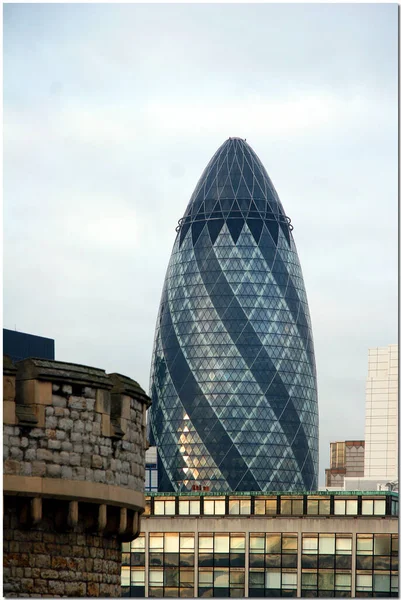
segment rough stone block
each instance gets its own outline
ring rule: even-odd
[[[92,458],[92,467],[98,469],[102,467],[102,457],[98,455],[93,455]]]
[[[67,384],[63,384],[65,385],[62,385],[62,392],[67,395],[71,395],[72,393],[72,385]]]
[[[72,443],[68,441],[64,441],[63,443],[62,441],[61,448],[62,450],[68,452],[72,451],[73,447]]]
[[[49,439],[48,444],[48,448],[57,450],[61,449],[61,441],[59,440],[53,439]]]
[[[62,466],[61,469],[61,477],[64,479],[72,479],[72,468],[68,466]]]
[[[21,464],[18,460],[7,459],[4,463],[4,472],[5,474],[16,475],[20,474]]]
[[[71,452],[73,453],[70,453],[69,462],[71,466],[79,466],[81,462],[81,455],[75,452]]]
[[[53,459],[53,454],[50,450],[43,448],[41,448],[37,450],[37,459],[40,461],[47,461],[51,462]]]
[[[66,439],[66,432],[58,429],[56,431],[56,439],[62,441]]]
[[[73,422],[71,419],[65,418],[63,418],[59,420],[58,427],[63,430],[67,431],[72,429],[73,427]]]
[[[48,464],[47,467],[46,472],[47,476],[52,477],[60,477],[61,475],[61,466],[57,464]]]
[[[16,416],[15,406],[15,402],[13,401],[8,401],[3,399],[3,423],[11,425],[16,425],[17,421]]]
[[[58,395],[53,394],[53,403],[52,403],[54,407],[66,408],[67,406],[67,402],[66,398]]]
[[[46,472],[46,462],[34,461],[32,464],[32,476],[44,476]]]
[[[61,581],[53,580],[49,580],[48,585],[49,592],[53,595],[60,595],[64,594],[65,588],[65,583]]]
[[[98,482],[105,483],[106,479],[106,475],[105,471],[101,470],[95,470],[94,474],[94,478],[95,482]]]
[[[82,411],[82,410],[86,410],[87,407],[86,402],[87,402],[85,398],[74,396],[70,396],[69,400],[68,401],[68,407],[71,409]]]

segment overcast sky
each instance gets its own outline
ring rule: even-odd
[[[329,441],[364,438],[365,388],[368,348],[397,342],[397,4],[254,5],[104,5],[10,4],[4,6],[4,327],[55,338],[57,359],[99,367],[133,377],[147,390],[157,308],[177,225],[201,173],[216,149],[230,136],[245,137],[264,164],[292,221],[310,306],[318,374],[320,422],[320,480],[329,464]]]

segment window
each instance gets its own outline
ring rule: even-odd
[[[194,533],[177,533],[169,532],[164,534],[156,533],[149,533],[149,596],[167,597],[193,597],[194,593]]]
[[[228,596],[243,597],[245,592],[245,534],[241,533],[229,534],[217,533],[211,534],[201,533],[198,538],[199,550],[198,561],[199,559],[199,588],[198,593],[199,597],[211,596]]]
[[[251,511],[251,499],[233,499],[229,498],[229,514],[236,515],[250,515]]]
[[[342,596],[350,597],[351,591],[352,534],[330,534],[302,534],[302,577],[301,581],[302,595],[324,597]],[[335,578],[340,574],[345,576],[342,578]]]
[[[260,588],[265,586],[265,596],[295,596],[297,585],[296,581],[298,539],[297,534],[287,533],[269,533],[265,534],[255,533],[251,533],[249,540],[249,565],[250,569],[249,576],[249,596],[260,596]]]
[[[308,497],[307,502],[307,515],[330,515],[330,498],[320,498],[322,497],[312,498]]]
[[[214,499],[208,498],[204,498],[204,515],[225,515],[225,498],[218,498]]]
[[[160,516],[171,516],[175,515],[175,499],[167,499],[169,500],[163,499],[164,500],[155,499],[154,504],[154,514]]]
[[[362,515],[386,515],[386,503],[385,499],[370,499],[362,498]]]
[[[398,595],[398,534],[357,534],[357,552],[356,557],[357,579],[356,596],[362,596],[371,595],[385,597],[394,596]]]
[[[198,500],[191,500],[179,498],[179,514],[182,515],[200,515],[200,501]]]
[[[289,498],[281,497],[281,509],[280,514],[285,515],[299,515],[303,514],[303,498]]]
[[[277,498],[260,499],[256,498],[255,501],[255,515],[277,515]]]
[[[358,511],[357,509],[358,503],[357,499],[342,499],[334,498],[334,515],[357,515]]]

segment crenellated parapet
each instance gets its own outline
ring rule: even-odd
[[[4,356],[3,373],[3,460],[5,507],[4,539],[5,595],[24,596],[37,593],[36,588],[46,587],[44,580],[59,582],[47,588],[47,594],[80,596],[93,595],[119,596],[120,542],[133,540],[140,531],[140,515],[144,509],[144,480],[146,433],[146,413],[150,400],[138,384],[130,378],[114,373],[109,375],[103,370],[70,363],[38,359],[27,359],[14,365]],[[103,571],[91,569],[91,564],[81,563],[79,570],[65,571],[63,557],[91,559],[90,548],[94,543],[99,555],[104,549]],[[28,555],[17,550],[22,538],[30,546]],[[38,553],[47,557],[38,561],[54,568],[43,569],[36,564]],[[45,540],[50,534],[55,536],[47,549]],[[72,543],[74,536],[79,536],[85,544]]]

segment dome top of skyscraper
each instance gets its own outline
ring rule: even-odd
[[[279,228],[281,229],[289,246],[291,245],[290,235],[291,227],[290,220],[286,215],[274,186],[259,158],[246,141],[240,138],[229,138],[219,148],[206,167],[192,195],[183,218],[179,221],[180,247],[191,226],[194,244],[206,220],[213,243],[226,222],[235,244],[238,238],[246,221],[257,244],[262,231],[263,221],[277,244]]]

